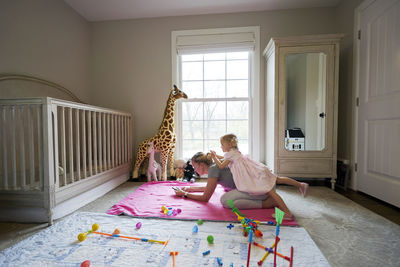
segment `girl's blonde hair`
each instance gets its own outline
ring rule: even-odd
[[[207,166],[211,166],[213,162],[210,156],[209,155],[202,152],[198,152],[192,157],[191,161],[198,164],[201,163],[203,163],[207,165]]]
[[[231,134],[227,134],[225,135],[220,138],[221,142],[223,141],[228,143],[230,144],[232,148],[234,148],[238,149],[238,140],[236,136],[237,135]]]

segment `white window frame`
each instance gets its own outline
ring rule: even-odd
[[[192,30],[172,31],[171,36],[172,83],[181,88],[179,76],[179,58],[177,41],[179,37],[192,36],[196,38],[200,38],[204,36],[230,34],[241,33],[251,33],[254,37],[254,49],[252,57],[252,65],[250,69],[249,84],[250,82],[249,109],[249,153],[252,158],[257,161],[260,161],[261,151],[260,149],[261,145],[261,103],[260,80],[260,26],[250,26],[248,27],[223,28]],[[178,102],[176,107],[175,118],[175,130],[177,137],[175,152],[175,158],[182,158],[182,140],[180,134],[182,131],[182,106],[180,102]],[[215,43],[210,43],[210,47],[215,46]]]

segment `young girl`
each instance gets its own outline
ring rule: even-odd
[[[238,190],[244,192],[256,195],[264,194],[270,192],[273,188],[275,184],[285,184],[294,186],[298,188],[304,197],[307,193],[308,185],[307,183],[301,183],[293,179],[286,177],[279,177],[274,174],[263,164],[250,159],[249,157],[242,155],[237,146],[237,137],[233,134],[228,134],[221,137],[220,141],[223,152],[225,152],[224,156],[220,156],[215,153],[215,151],[211,151],[211,156],[217,166],[222,169],[228,166],[232,172],[234,181]]]

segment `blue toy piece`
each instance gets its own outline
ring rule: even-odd
[[[222,259],[218,257],[217,256],[217,261],[220,266],[224,265],[223,264]]]
[[[197,233],[198,231],[198,227],[199,226],[195,225],[192,230],[193,233]]]
[[[210,254],[210,250],[208,250],[202,253],[203,255],[204,256]]]
[[[233,224],[229,224],[227,227],[229,229],[231,229],[235,226]]]

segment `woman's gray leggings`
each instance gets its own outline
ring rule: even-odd
[[[247,193],[239,191],[235,189],[228,192],[221,196],[220,200],[222,204],[225,208],[230,208],[230,207],[227,202],[231,198],[233,202],[235,207],[239,209],[261,209],[262,207],[262,201],[266,199],[267,199],[268,195],[251,195]]]

